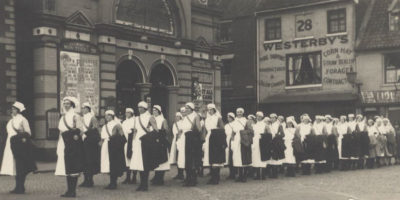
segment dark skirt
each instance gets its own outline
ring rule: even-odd
[[[66,173],[67,175],[72,174],[76,174],[84,171],[85,163],[84,145],[80,134],[80,130],[78,129],[72,129],[74,130],[69,130],[62,133],[62,136],[64,141],[65,147],[64,151],[65,167]]]
[[[261,157],[261,161],[267,161],[271,159],[272,155],[272,134],[268,133],[264,133],[266,134],[261,134],[261,136],[259,144],[260,151]]]
[[[225,150],[227,147],[225,130],[223,129],[213,129],[210,136],[209,141],[209,163],[212,164],[222,164],[226,162],[226,159]]]
[[[301,141],[300,137],[294,137],[292,142],[293,150],[294,155],[296,159],[296,162],[299,163],[302,161],[304,161],[306,156],[305,155],[304,147]]]
[[[16,171],[17,175],[20,174],[26,174],[37,170],[36,162],[35,162],[33,153],[34,151],[34,147],[31,140],[30,134],[26,133],[22,133],[14,136],[10,138],[11,148],[15,161],[16,167]]]
[[[352,155],[353,146],[352,148],[353,141],[353,135],[351,134],[344,134],[342,140],[342,148],[341,150],[342,154],[342,158],[350,158]]]
[[[314,158],[316,162],[325,161],[327,160],[327,136],[323,135],[318,135],[316,136],[315,137],[315,143],[314,152],[315,150]]]
[[[396,148],[397,150],[396,143],[396,138],[394,134],[395,133],[389,133],[385,136],[387,137],[387,142],[388,156],[395,156],[396,154]]]
[[[309,160],[309,159],[313,160],[316,158],[317,148],[318,150],[317,136],[313,134],[310,134],[306,136],[303,142],[304,154],[304,160]]]
[[[197,169],[202,166],[202,142],[200,134],[200,132],[196,131],[189,131],[185,133],[185,168],[186,170],[190,170]]]
[[[360,135],[360,149],[359,154],[360,152],[359,156],[360,158],[364,158],[364,157],[369,155],[370,141],[370,139],[368,135],[368,132],[361,132]]]
[[[350,153],[350,157],[357,158],[360,156],[361,152],[361,132],[353,132],[351,139]]]
[[[337,137],[333,134],[327,136],[327,146],[326,151],[327,157],[327,161],[334,161],[338,159],[339,155],[338,150]]]
[[[114,135],[109,138],[108,147],[110,163],[110,175],[113,176],[119,177],[123,175],[123,174],[126,169],[126,164],[124,151],[124,147],[126,142],[126,138],[124,136],[118,135]]]
[[[274,160],[280,160],[285,158],[285,154],[284,152],[286,148],[285,145],[284,141],[282,136],[279,135],[272,139],[272,149],[271,158]]]
[[[98,174],[100,171],[100,148],[99,144],[100,140],[101,140],[100,135],[97,129],[92,129],[85,132],[86,137],[83,142],[85,155],[85,167],[84,172],[87,173],[94,174]]]
[[[250,165],[252,162],[252,152],[251,147],[253,139],[254,134],[253,131],[249,130],[242,130],[240,131],[241,141],[241,151],[242,165]]]
[[[160,164],[165,163],[168,159],[167,150],[168,148],[164,143],[160,136],[161,135],[159,132],[153,131],[146,134],[140,138],[141,140],[142,151],[143,165],[145,171],[150,171],[156,169]]]

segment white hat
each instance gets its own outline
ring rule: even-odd
[[[330,115],[325,115],[325,119],[329,119],[332,120],[332,116]]]
[[[344,115],[342,115],[341,114],[340,119],[346,119],[348,118]]]
[[[105,113],[105,115],[110,115],[115,116],[115,112],[112,110],[107,110]]]
[[[389,122],[389,119],[387,118],[383,118],[382,122],[383,121]]]
[[[354,118],[356,116],[353,114],[348,114],[349,119],[350,118]]]
[[[278,115],[278,119],[283,119],[284,120],[285,119],[284,116],[280,115],[279,117]]]
[[[23,103],[16,101],[12,106],[18,109],[20,111],[18,112],[23,112],[25,109],[25,107]]]
[[[359,114],[355,117],[358,118],[363,118],[363,115]]]
[[[162,112],[161,106],[157,105],[155,105],[154,104],[153,108],[157,109],[161,114]]]
[[[74,104],[76,108],[78,106],[79,102],[77,98],[76,97],[68,96],[66,97],[64,97],[63,102],[68,101]]]
[[[268,117],[266,117],[262,120],[267,123],[268,122],[270,122],[270,118]]]
[[[91,108],[91,106],[89,102],[86,102],[82,104],[83,109],[85,107]]]
[[[251,118],[253,120],[257,118],[253,115],[251,114],[249,115],[248,116],[249,121]]]
[[[277,118],[278,117],[277,114],[273,113],[272,114],[271,113],[269,117],[272,118]]]
[[[138,107],[141,108],[148,109],[148,104],[146,102],[142,101],[140,103],[139,101]]]
[[[257,115],[255,116],[264,117],[264,113],[260,111],[259,111],[255,114]]]
[[[207,109],[215,109],[216,111],[216,107],[215,104],[211,104],[213,103],[207,105]]]
[[[126,108],[125,112],[128,113],[126,112],[130,112],[130,113],[134,114],[134,110],[131,108]]]
[[[183,113],[187,110],[186,109],[185,107],[181,107],[180,110],[181,113]]]
[[[179,112],[177,112],[175,116],[178,117],[179,117],[183,118],[182,114]]]
[[[195,107],[194,103],[190,102],[189,102],[184,105],[192,109],[193,111],[195,108]]]
[[[295,120],[294,116],[291,116],[286,118],[286,123],[291,123],[295,126],[297,126],[297,124]]]
[[[236,111],[238,113],[244,113],[244,109],[242,108],[237,108]]]
[[[233,118],[234,119],[235,118],[235,114],[231,112],[230,112],[226,115],[229,117]]]

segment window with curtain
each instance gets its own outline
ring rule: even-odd
[[[385,64],[385,83],[399,83],[400,81],[400,53],[388,53],[390,54],[385,54],[384,58]]]
[[[297,54],[293,54],[287,55],[287,68],[286,73],[287,81],[286,86],[299,86],[304,85],[321,84],[322,77],[321,56],[321,52],[313,52],[311,53]]]

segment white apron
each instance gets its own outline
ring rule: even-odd
[[[241,118],[236,118],[236,120],[233,125],[233,132],[235,132],[234,140],[231,143],[231,147],[233,154],[233,166],[236,167],[244,167],[243,163],[242,165],[241,145],[241,140],[240,131],[245,129],[245,127],[247,120],[247,119],[243,117]]]
[[[12,118],[7,124],[6,129],[8,134],[4,151],[3,156],[2,164],[0,170],[0,174],[2,175],[6,175],[15,176],[16,174],[16,166],[14,157],[11,149],[11,145],[10,141],[11,137],[12,137],[18,134],[15,130],[15,129],[24,131],[30,133],[29,125],[26,119],[22,115],[18,114]]]
[[[65,146],[62,135],[62,133],[69,130],[67,126],[66,126],[64,122],[64,118],[69,127],[73,127],[74,123],[74,119],[75,113],[74,109],[71,108],[68,112],[66,112],[59,122],[58,128],[60,132],[59,138],[57,146],[57,161],[55,173],[56,176],[66,176],[64,152]]]
[[[274,138],[278,132],[281,125],[279,121],[276,121],[270,125],[271,130],[272,138]],[[267,161],[267,164],[270,165],[282,165],[285,160],[286,159],[276,160],[275,160],[271,158],[271,159]]]
[[[261,135],[265,133],[266,124],[262,121],[258,121],[257,123],[253,125],[254,134],[252,148],[252,166],[258,168],[265,168],[267,165],[267,161],[263,161],[261,160],[260,143]]]
[[[338,138],[338,142],[337,140],[338,147],[339,159],[349,159],[347,158],[343,158],[342,155],[342,143],[343,135],[346,134],[347,134],[348,128],[347,123],[339,123],[337,126]]]
[[[225,132],[226,136],[227,147],[225,151],[226,159],[225,165],[229,165],[230,162],[229,157],[230,157],[229,155],[231,148],[231,139],[233,131],[233,122],[226,124],[224,128],[225,128]]]
[[[182,120],[178,121],[179,122],[174,123],[172,130],[173,134],[173,138],[171,146],[169,162],[171,163],[169,164],[176,164],[177,162],[177,152],[178,154],[177,147],[177,134],[178,134],[180,129],[180,125],[182,122]]]
[[[194,112],[192,113],[183,119],[180,127],[183,133],[177,141],[178,158],[177,162],[178,166],[178,168],[183,169],[185,168],[185,134],[190,131],[192,130],[193,126],[194,120],[197,114]],[[189,120],[190,118],[190,122]]]
[[[124,134],[125,137],[127,141],[124,146],[124,152],[126,164],[127,167],[129,167],[131,160],[131,159],[127,157],[128,140],[129,134],[132,133],[132,128],[133,130],[136,126],[135,121],[136,123],[135,117],[130,117],[132,118],[127,119],[122,123],[122,127]]]
[[[142,149],[141,142],[140,138],[146,134],[146,132],[142,127],[140,124],[139,119],[145,127],[149,124],[150,117],[151,119],[151,115],[148,111],[135,118],[137,119],[136,120],[137,128],[137,132],[134,136],[132,143],[132,157],[130,165],[129,165],[131,170],[138,171],[144,171],[143,160]]]
[[[289,164],[296,164],[296,161],[293,150],[293,145],[292,145],[295,134],[295,128],[285,128],[284,130],[285,134],[284,141],[286,149],[285,150],[285,159],[284,163]]]
[[[209,141],[211,133],[212,130],[217,128],[218,124],[218,116],[217,114],[211,115],[208,114],[204,124],[207,132],[205,140],[202,147],[203,153],[203,165],[204,167],[208,167],[210,166],[209,159]]]
[[[101,148],[101,173],[110,173],[110,168],[109,149],[109,139],[112,134],[113,129],[117,123],[114,119],[113,121],[108,122],[107,124],[102,127],[101,136],[101,138],[103,141]],[[107,130],[108,128],[108,132]]]
[[[159,165],[160,166],[156,168],[155,171],[166,171],[170,170],[169,153],[170,152],[166,152],[168,153],[168,160],[165,162]],[[162,127],[163,125],[163,121],[164,123],[165,119],[162,115],[160,115],[156,117],[155,118],[157,124],[157,128],[160,130],[164,127]]]
[[[352,135],[353,133],[354,135],[355,128],[356,130],[357,122],[355,121],[350,121],[352,122],[348,122],[348,125],[350,129]],[[350,159],[354,160],[358,160],[358,157],[352,157],[354,156],[350,157]]]
[[[314,128],[316,135],[322,135],[323,133],[324,127],[325,127],[323,122],[319,122],[321,123],[316,123],[314,124]],[[315,161],[315,163],[326,163],[326,160],[322,160],[320,161]]]

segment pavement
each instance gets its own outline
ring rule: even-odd
[[[263,199],[274,200],[284,200],[288,199],[301,200],[369,200],[382,199],[395,200],[400,199],[400,166],[390,166],[377,169],[369,169],[343,172],[337,171],[326,174],[306,176],[297,175],[295,178],[287,178],[282,176],[277,179],[269,179],[262,181],[250,180],[246,183],[236,183],[225,179],[228,173],[227,169],[222,170],[222,176],[220,185],[205,185],[209,177],[199,178],[199,186],[191,188],[182,187],[181,181],[172,180],[172,177],[177,174],[175,166],[166,176],[166,181],[165,186],[157,187],[149,186],[149,192],[135,192],[137,185],[119,185],[117,190],[110,191],[102,189],[108,184],[109,178],[107,175],[99,175],[95,176],[95,188],[78,188],[77,193],[79,200],[94,199],[98,200],[105,199],[116,200],[114,199],[122,200],[126,199],[133,200],[137,199],[150,200],[175,200],[179,199],[200,200],[229,200],[242,199],[259,200]],[[7,192],[14,188],[14,177],[0,176],[0,200],[34,200],[38,199],[43,200],[63,199],[58,196],[66,191],[66,182],[64,177],[56,177],[53,173],[46,170],[39,170],[39,172],[28,176],[26,183],[27,194],[23,195],[12,195]],[[51,168],[52,164],[43,165],[39,164],[39,169]],[[79,183],[83,180],[81,176]],[[123,178],[118,181],[121,182]]]

